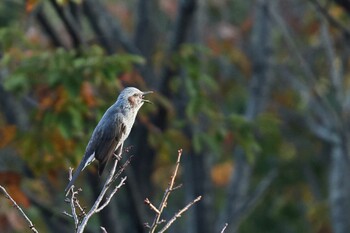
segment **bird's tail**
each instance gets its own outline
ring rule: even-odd
[[[80,173],[84,168],[86,164],[82,161],[79,165],[75,172],[74,173],[71,180],[70,181],[65,189],[66,196],[67,195],[69,194],[67,193],[71,187],[74,183]]]

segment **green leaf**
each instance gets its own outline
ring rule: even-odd
[[[9,91],[19,92],[22,91],[27,90],[29,87],[28,80],[26,76],[22,73],[16,73],[12,75],[4,80],[4,88]]]

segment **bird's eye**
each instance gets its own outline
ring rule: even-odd
[[[132,96],[136,97],[138,94],[136,93]]]

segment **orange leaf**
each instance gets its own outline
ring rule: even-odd
[[[62,86],[60,86],[57,88],[55,101],[54,106],[55,111],[58,112],[62,111],[63,108],[67,102],[68,98],[68,94],[66,89]]]
[[[214,166],[211,170],[211,176],[213,183],[217,186],[224,186],[229,183],[230,178],[233,168],[233,166],[231,162],[226,162],[224,163],[218,164]]]
[[[16,201],[18,205],[26,207],[30,206],[29,205],[29,201],[25,194],[21,191],[20,186],[21,178],[20,174],[17,173],[12,171],[8,171],[6,172],[0,172],[0,184],[4,184],[7,191],[14,200]]]
[[[15,137],[16,133],[16,126],[14,125],[7,125],[2,128],[0,128],[0,139],[1,137],[0,144],[0,148],[2,148],[6,146],[7,145],[12,142]]]
[[[19,206],[27,208],[29,207],[30,203],[28,199],[25,194],[21,191],[20,186],[14,185],[9,185],[11,186],[7,186],[7,191],[16,202]]]
[[[80,94],[82,96],[83,100],[87,105],[87,106],[92,107],[96,106],[96,99],[94,93],[93,87],[92,86],[89,82],[85,81],[82,84]]]
[[[120,80],[126,85],[132,85],[139,84],[140,86],[144,86],[144,82],[142,77],[138,72],[134,71],[129,71],[131,72],[126,72],[124,73],[120,76]]]
[[[3,171],[5,172],[0,172],[0,184],[11,185],[19,185],[20,183],[21,178],[19,174],[15,172],[11,171]]]
[[[28,13],[32,12],[34,8],[35,8],[39,1],[40,0],[26,0],[26,5],[25,9],[26,7],[26,12]]]

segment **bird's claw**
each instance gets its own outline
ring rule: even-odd
[[[122,155],[118,154],[115,153],[113,154],[115,158],[119,161],[120,161],[122,157],[120,156]]]

